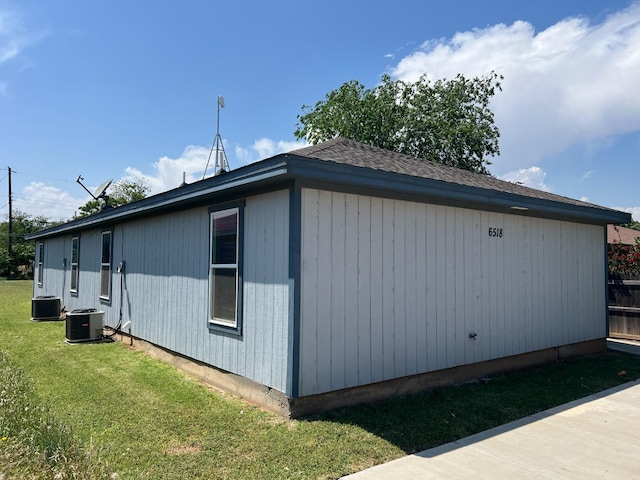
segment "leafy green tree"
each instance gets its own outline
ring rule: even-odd
[[[315,107],[302,106],[303,114],[299,115],[295,136],[314,144],[341,136],[363,143],[472,171],[487,174],[488,156],[499,155],[499,131],[494,122],[494,115],[488,105],[496,90],[501,90],[502,75],[492,72],[486,76],[469,79],[460,74],[454,80],[439,80],[434,82],[423,76],[415,83],[391,79],[389,75],[384,75],[380,84],[371,90],[354,80],[327,94],[325,99],[316,103]]]
[[[122,180],[114,184],[110,187],[109,202],[109,206],[114,208],[146,198],[151,188],[143,178],[136,178],[132,180]],[[104,202],[101,198],[100,200],[92,199],[79,208],[80,212],[80,217],[84,217],[98,213],[103,209]]]
[[[630,223],[622,225],[625,227],[630,228],[636,230],[640,230],[640,222],[633,220]]]
[[[15,211],[12,216],[12,258],[9,258],[8,246],[9,240],[9,227],[8,216],[6,216],[6,221],[0,222],[0,276],[8,277],[10,273],[14,276],[24,277],[32,275],[35,250],[35,246],[34,242],[25,240],[26,235],[37,232],[43,229],[63,223],[62,221],[53,221],[43,216],[32,216],[23,212]]]

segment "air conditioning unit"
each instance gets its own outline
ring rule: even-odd
[[[59,320],[60,318],[61,301],[59,297],[51,296],[40,296],[32,298],[32,309],[31,320],[35,321],[52,320]]]
[[[104,312],[93,308],[77,309],[67,313],[66,318],[66,341],[69,343],[96,341],[101,339],[103,332],[103,326]]]

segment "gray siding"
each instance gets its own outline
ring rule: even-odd
[[[39,287],[34,281],[34,296],[45,295],[54,295],[61,298],[61,305],[68,311],[80,308],[97,308],[105,310],[99,301],[100,284],[99,279],[101,247],[101,231],[89,231],[80,234],[78,288],[76,293],[71,293],[70,288],[72,235],[68,235],[50,238],[45,240],[45,266],[43,286]]]
[[[302,231],[300,396],[308,395],[517,354],[606,336],[604,227],[341,193],[304,189],[302,195]],[[502,229],[502,237],[489,237],[489,228]],[[470,333],[478,334],[475,340],[469,338]]]
[[[288,317],[289,313],[289,245],[289,190],[284,190],[247,198],[244,213],[244,228],[243,315],[241,336],[213,331],[208,328],[209,215],[207,206],[117,225],[113,229],[112,293],[110,302],[100,302],[100,260],[101,230],[84,231],[80,237],[80,270],[78,296],[73,298],[69,292],[70,264],[66,270],[66,291],[67,311],[76,308],[98,308],[105,311],[105,323],[112,326],[117,325],[122,305],[122,322],[131,321],[131,332],[135,336],[186,356],[243,376],[286,393],[289,345]],[[45,274],[45,288],[33,287],[37,295],[59,294],[62,290],[62,258],[71,259],[71,235],[45,240],[47,267]],[[125,262],[125,276],[115,271],[121,261]],[[52,267],[56,262],[60,264],[59,272]]]
[[[65,242],[65,237],[60,237],[54,241],[48,240],[44,242],[44,264],[43,283],[40,287],[37,282],[38,268],[38,245],[41,241],[36,241],[36,249],[34,263],[34,275],[33,296],[56,296],[61,297],[63,290],[63,283],[65,280],[63,259],[71,255],[66,253]]]

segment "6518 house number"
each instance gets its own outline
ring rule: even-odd
[[[503,228],[491,227],[489,227],[488,231],[489,237],[503,238]]]

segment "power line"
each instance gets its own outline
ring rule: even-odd
[[[11,173],[38,178],[42,178],[48,180],[67,183],[71,183],[71,181],[67,179],[61,179],[35,174],[22,172],[18,172],[14,170]]]

